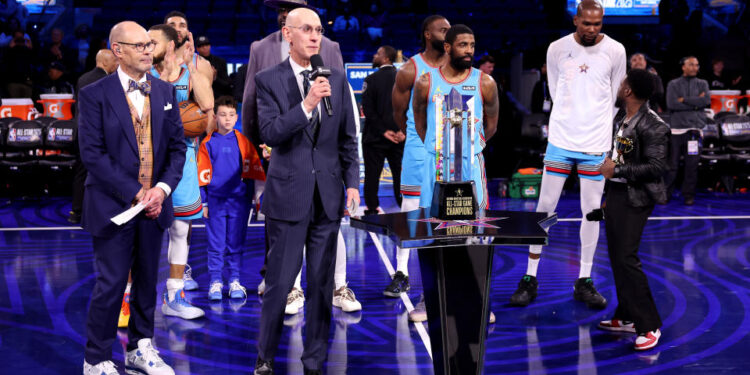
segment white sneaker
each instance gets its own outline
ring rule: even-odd
[[[174,299],[169,302],[168,292],[164,293],[162,308],[161,307],[162,313],[166,316],[175,316],[184,319],[194,319],[205,316],[205,312],[201,309],[190,304],[185,298],[184,291],[181,289],[176,291]]]
[[[302,310],[304,306],[305,297],[302,290],[295,288],[288,294],[287,302],[285,310],[285,314],[292,315],[296,314]]]
[[[184,286],[184,290],[190,291],[197,290],[199,287],[198,283],[192,278],[192,270],[189,264],[186,264],[183,276]]]
[[[90,364],[84,360],[83,371],[83,375],[119,375],[119,373],[116,369],[116,367],[112,361],[106,361],[100,362],[94,366]]]
[[[127,352],[125,360],[125,367],[126,373],[130,374],[165,375],[175,375],[174,370],[161,359],[157,350],[153,347],[149,338],[145,338],[138,341],[138,348]]]
[[[334,291],[333,306],[341,308],[345,312],[349,312],[360,311],[362,308],[361,303],[357,301],[354,293],[351,289],[346,286],[349,284],[346,284],[339,289]]]
[[[659,328],[657,330],[641,334],[638,335],[635,341],[634,349],[639,351],[651,349],[657,345],[660,337],[661,337],[661,332]]]
[[[427,320],[427,316],[424,298],[424,294],[420,296],[420,301],[415,305],[413,310],[409,312],[409,320],[412,322],[423,322]]]
[[[233,280],[229,285],[229,297],[233,299],[242,299],[247,298],[246,288],[242,286],[238,280]]]

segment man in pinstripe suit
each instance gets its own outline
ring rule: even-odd
[[[344,72],[334,68],[328,78],[309,79],[310,57],[319,53],[323,29],[316,13],[306,8],[299,8],[290,12],[282,32],[290,47],[290,58],[256,75],[258,119],[261,138],[275,150],[269,166],[262,209],[266,216],[266,234],[269,244],[268,265],[258,341],[258,357],[255,374],[272,374],[274,356],[280,340],[287,295],[291,289],[302,261],[302,247],[306,245],[308,301],[305,347],[302,357],[306,375],[320,373],[325,358],[332,310],[334,265],[337,235],[345,206],[345,190],[347,206],[359,203],[356,131],[350,95]],[[321,100],[328,96],[333,110],[330,115],[323,108]]]

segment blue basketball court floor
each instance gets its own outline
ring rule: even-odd
[[[650,374],[750,373],[750,196],[703,193],[697,197],[695,206],[683,206],[679,199],[656,208],[644,232],[640,256],[664,323],[661,341],[655,349],[639,354],[632,350],[633,335],[604,332],[596,328],[598,321],[612,316],[616,300],[603,225],[592,276],[600,292],[611,302],[605,310],[594,311],[573,300],[573,286],[579,270],[578,233],[581,215],[576,194],[563,195],[558,210],[560,221],[550,230],[550,245],[544,249],[539,270],[539,296],[528,308],[509,307],[508,300],[526,269],[527,247],[502,247],[495,253],[490,306],[498,321],[489,326],[485,374],[552,373],[603,374],[617,373]],[[70,203],[63,197],[38,200],[2,200],[0,212],[0,374],[81,374],[87,305],[94,283],[91,237],[86,232],[65,222]],[[430,351],[424,323],[409,323],[406,311],[418,302],[422,287],[416,255],[409,260],[412,288],[405,299],[385,298],[382,293],[396,259],[392,241],[353,229],[346,222],[342,227],[347,244],[349,285],[363,305],[363,311],[353,314],[334,309],[326,374],[432,374]],[[157,307],[155,344],[167,362],[180,374],[249,374],[254,367],[261,301],[255,293],[264,252],[262,223],[252,222],[246,239],[241,278],[250,295],[246,301],[224,300],[220,303],[209,303],[205,228],[199,223],[194,227],[189,262],[201,289],[187,294],[194,304],[206,310],[206,318],[190,321],[163,316]],[[283,336],[276,360],[277,374],[301,374],[302,335],[305,322],[303,313],[285,318]],[[534,210],[536,200],[492,199],[493,209]],[[120,341],[113,348],[115,362],[122,371],[124,330],[119,332]],[[163,291],[167,270],[165,245],[158,289]],[[396,210],[393,199],[382,198],[386,211]]]

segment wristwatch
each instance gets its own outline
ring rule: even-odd
[[[613,176],[614,177],[619,177],[621,174],[621,165],[617,165],[614,167]]]

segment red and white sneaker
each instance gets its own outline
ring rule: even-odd
[[[634,349],[639,351],[646,350],[650,349],[656,346],[661,335],[660,329],[642,334],[639,334],[635,341]]]
[[[599,322],[598,326],[600,329],[612,331],[621,332],[636,333],[634,323],[629,321],[625,321],[617,319],[610,320],[604,320]]]

